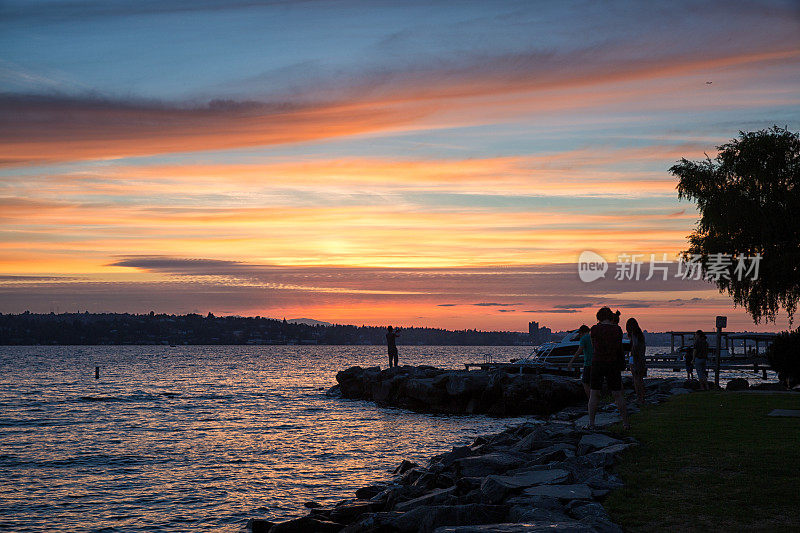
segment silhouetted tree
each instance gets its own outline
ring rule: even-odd
[[[790,388],[800,383],[800,327],[794,331],[781,332],[767,349],[766,353],[771,367],[778,373],[779,381]]]
[[[684,253],[702,256],[701,262],[707,275],[712,254],[730,254],[748,256],[762,255],[757,280],[745,275],[740,281],[736,272],[736,257],[727,268],[727,275],[715,280],[720,292],[727,292],[737,305],[743,306],[757,323],[764,319],[773,322],[780,308],[786,309],[791,322],[800,298],[800,135],[774,125],[769,129],[752,132],[740,132],[739,137],[717,148],[718,153],[714,160],[692,161],[682,159],[668,171],[679,178],[678,196],[696,201],[701,216],[694,231],[689,237],[690,248]]]

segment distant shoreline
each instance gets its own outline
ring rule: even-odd
[[[160,345],[164,346],[243,345],[291,345],[376,346],[385,345],[385,329],[381,326],[360,326],[322,323],[311,319],[280,320],[258,316],[250,317],[189,314],[185,315],[113,313],[25,313],[18,314],[0,314],[0,346],[47,346]],[[397,344],[403,346],[536,346],[545,342],[561,340],[569,331],[555,331],[534,321],[528,332],[502,331],[484,331],[476,329],[452,330],[424,327],[402,328]],[[670,344],[670,334],[666,332],[645,332],[647,344],[653,346],[665,346]]]

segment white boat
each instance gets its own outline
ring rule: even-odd
[[[559,341],[554,341],[545,343],[539,346],[527,357],[513,362],[514,365],[549,366],[562,366],[568,364],[579,347],[579,343],[580,339],[579,330],[575,330],[570,332]],[[626,353],[630,351],[630,340],[625,336],[623,336],[623,349]],[[575,366],[580,367],[583,362],[583,355],[576,357]]]

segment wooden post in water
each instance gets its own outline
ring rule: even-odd
[[[721,359],[721,340],[722,330],[727,324],[727,316],[717,316],[716,319],[716,346],[717,348],[715,366],[715,385],[718,389],[719,387],[720,359]]]
[[[99,379],[100,375],[100,368],[101,367],[97,366],[95,368],[95,379]]]

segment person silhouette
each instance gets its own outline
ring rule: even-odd
[[[398,350],[396,344],[396,338],[400,335],[396,332],[390,324],[387,328],[387,332],[386,335],[388,351],[389,361],[389,368],[396,367],[398,366]]]
[[[595,429],[595,419],[604,382],[607,384],[621,415],[624,430],[631,429],[623,393],[621,375],[621,361],[625,361],[622,343],[622,331],[619,325],[619,313],[614,313],[607,307],[603,307],[596,314],[598,323],[590,328],[590,334],[593,354],[590,375],[590,393],[588,405],[589,422],[587,428],[591,430]]]
[[[635,392],[637,397],[637,401],[640,406],[644,405],[645,399],[645,395],[644,378],[647,374],[647,370],[645,357],[646,351],[646,342],[643,332],[635,318],[629,318],[626,324],[626,331],[630,340],[631,352],[631,370]]]

